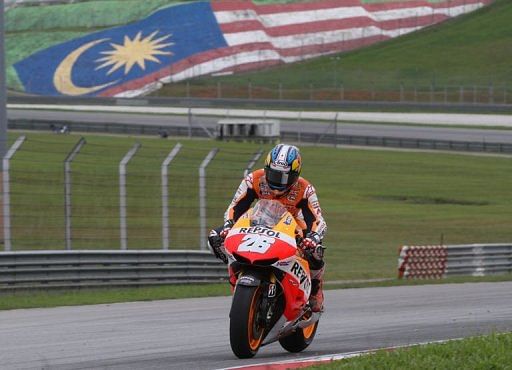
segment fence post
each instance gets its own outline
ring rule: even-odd
[[[4,247],[5,251],[11,251],[12,247],[11,234],[10,211],[10,183],[9,170],[10,160],[16,152],[26,139],[25,135],[20,136],[10,148],[6,154],[3,159],[3,165],[2,169],[3,175],[3,207],[4,229]]]
[[[199,168],[199,203],[200,210],[200,250],[207,250],[207,241],[206,218],[206,168],[210,162],[220,149],[215,148],[210,151],[201,164]]]
[[[404,86],[402,81],[400,84],[400,102],[403,102],[404,100]]]
[[[258,160],[259,160],[263,153],[263,149],[260,149],[259,151],[255,153],[251,160],[249,161],[247,166],[243,174],[244,178],[247,176]]]
[[[301,137],[302,127],[301,123],[302,111],[299,111],[298,116],[298,128],[297,135],[298,142],[300,145],[301,141]]]
[[[464,102],[464,87],[462,86],[460,86],[460,91],[459,102],[462,103]]]
[[[191,138],[192,136],[192,108],[189,107],[188,110],[188,137]]]
[[[162,249],[167,250],[169,249],[169,220],[168,199],[169,201],[168,192],[168,167],[171,162],[182,148],[182,144],[177,143],[161,165],[161,174],[162,196]]]
[[[130,160],[141,147],[141,143],[136,143],[127,153],[123,158],[120,163],[119,167],[120,205],[120,242],[122,251],[127,249],[127,236],[126,213],[126,166]]]
[[[72,184],[71,177],[71,163],[74,159],[81,149],[86,143],[85,139],[82,137],[67,156],[64,161],[64,172],[65,184],[64,182],[65,190],[65,238],[66,250],[72,250],[72,241],[71,216],[72,212],[71,205],[71,188]]]
[[[337,148],[338,146],[338,118],[339,112],[336,112],[335,118],[335,122],[334,133],[335,133],[334,138],[334,147]]]
[[[494,102],[494,87],[492,81],[489,85],[489,104],[493,104]]]

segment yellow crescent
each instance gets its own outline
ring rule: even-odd
[[[109,39],[101,39],[99,40],[93,41],[83,45],[69,54],[59,65],[56,70],[54,75],[53,82],[56,89],[60,94],[74,96],[83,95],[95,92],[116,83],[116,81],[101,85],[89,87],[84,87],[76,86],[72,81],[72,69],[78,58],[86,51],[94,46]]]

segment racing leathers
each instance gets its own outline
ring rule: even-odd
[[[227,263],[227,258],[222,249],[223,240],[232,226],[251,206],[255,199],[265,199],[276,200],[283,204],[286,208],[295,218],[304,235],[303,242],[298,245],[303,249],[310,265],[312,280],[312,288],[310,301],[313,311],[321,311],[323,307],[323,289],[322,291],[324,268],[322,240],[327,228],[316,193],[315,188],[305,179],[301,177],[283,194],[276,195],[270,188],[266,181],[264,169],[260,169],[253,172],[243,179],[224,215],[224,225],[211,231],[208,239],[209,245],[216,256]],[[236,282],[236,278],[230,269],[230,282],[233,286]]]

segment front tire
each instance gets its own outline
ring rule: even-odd
[[[262,314],[260,308],[263,295],[263,290],[261,286],[246,286],[240,285],[236,287],[233,299],[230,318],[230,342],[233,353],[240,358],[252,358],[257,352],[262,344],[265,328],[261,316]]]
[[[319,322],[317,321],[306,328],[301,328],[297,329],[294,333],[283,338],[279,339],[281,346],[286,350],[293,353],[301,352],[311,344],[315,336]]]

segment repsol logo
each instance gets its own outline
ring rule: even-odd
[[[250,228],[240,228],[240,233],[253,234],[260,234],[268,236],[273,237],[279,238],[281,233],[264,227],[252,227]]]
[[[307,273],[306,272],[302,266],[297,262],[295,262],[292,266],[290,271],[299,279],[301,285],[304,285],[304,289],[308,289],[310,284]]]

